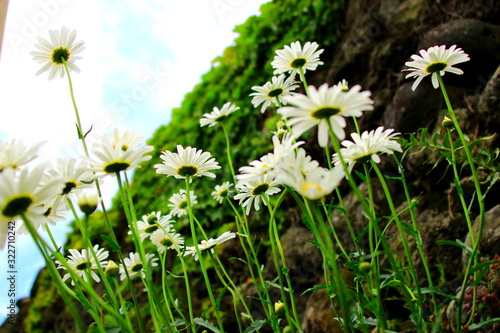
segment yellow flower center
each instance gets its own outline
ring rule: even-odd
[[[253,196],[257,196],[265,193],[269,188],[270,187],[268,183],[261,183],[254,188],[251,193]]]
[[[54,49],[51,55],[51,59],[54,64],[59,65],[64,64],[62,63],[67,62],[70,56],[70,52],[68,48],[64,47],[59,47],[55,49]]]
[[[184,177],[196,175],[197,171],[198,173],[198,168],[194,166],[190,165],[182,165],[184,166],[180,166],[177,170],[177,174]]]
[[[430,74],[444,70],[444,69],[449,65],[443,62],[434,62],[426,67],[425,70],[426,72]]]
[[[307,182],[309,183],[304,183],[301,187],[301,189],[305,192],[311,187],[315,188],[318,192],[320,192],[322,191],[322,187],[318,184],[313,182]]]
[[[65,194],[69,194],[73,189],[77,187],[77,185],[75,181],[68,181],[65,185],[65,186],[62,192],[63,196]]]
[[[33,203],[33,199],[28,195],[24,195],[22,196],[16,197],[11,199],[5,206],[2,211],[2,214],[7,217],[11,218],[26,212],[29,206]]]
[[[303,67],[306,64],[307,60],[306,58],[300,57],[301,58],[296,58],[290,63],[290,67],[295,69],[299,69]]]
[[[339,107],[323,107],[314,110],[310,113],[313,118],[320,120],[327,119],[333,116],[342,112],[342,109]]]
[[[130,167],[131,164],[129,162],[121,161],[117,161],[108,164],[104,166],[103,170],[107,173],[112,174],[110,173],[115,173],[126,170]]]
[[[284,90],[281,88],[276,88],[274,89],[269,91],[267,95],[267,96],[271,98],[276,97],[282,94]]]

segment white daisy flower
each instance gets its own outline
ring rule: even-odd
[[[137,136],[135,133],[129,130],[125,130],[122,132],[115,128],[113,131],[113,136],[111,139],[111,145],[115,148],[117,147],[122,149],[124,151],[131,149],[135,149],[140,146],[144,145],[144,137]]]
[[[235,111],[241,109],[233,104],[227,101],[220,110],[216,106],[211,113],[205,113],[200,120],[200,127],[208,126],[211,127],[224,120],[228,116]]]
[[[50,175],[61,177],[65,182],[65,187],[60,194],[65,196],[66,195],[77,193],[84,189],[94,188],[94,184],[93,182],[95,177],[88,164],[83,161],[78,162],[75,158],[65,157],[57,160],[55,169],[49,171]]]
[[[396,151],[402,152],[401,145],[393,139],[401,133],[393,133],[394,129],[389,129],[385,130],[381,125],[376,130],[364,131],[361,136],[357,133],[352,133],[351,137],[353,141],[345,140],[340,144],[345,147],[340,149],[340,154],[342,155],[344,162],[348,164],[349,168],[349,172],[351,172],[355,162],[363,162],[369,160],[370,158],[376,163],[380,163],[379,153],[392,154]],[[337,153],[335,153],[332,160],[336,166],[341,164],[340,158]]]
[[[279,179],[285,184],[289,186],[302,196],[309,200],[318,200],[330,194],[339,184],[344,177],[345,174],[342,167],[335,167],[331,170],[320,167],[316,167],[315,169],[310,169],[308,173],[304,173],[299,168],[291,169]]]
[[[233,185],[229,182],[227,181],[223,183],[223,184],[215,186],[215,190],[211,194],[213,198],[217,201],[222,204],[224,200],[228,196],[230,192],[230,187]]]
[[[64,187],[64,183],[62,179],[57,177],[46,177],[45,170],[45,165],[39,165],[30,172],[26,166],[20,173],[16,174],[15,170],[11,168],[4,169],[0,174],[0,249],[4,247],[8,223],[10,221],[21,219],[23,213],[36,229],[41,225],[48,223],[47,217],[44,215],[47,211],[44,203],[51,200],[61,192]]]
[[[291,92],[298,87],[297,81],[295,81],[293,76],[291,76],[285,80],[285,75],[281,73],[278,77],[274,76],[271,82],[267,82],[262,86],[253,86],[251,89],[257,91],[249,95],[253,97],[251,102],[256,109],[261,103],[262,105],[260,112],[264,113],[267,108],[272,103],[277,107],[287,104],[287,98],[293,94]]]
[[[371,92],[367,91],[360,92],[361,88],[358,84],[346,92],[341,90],[340,86],[334,86],[329,88],[327,84],[324,84],[317,89],[313,86],[309,86],[309,96],[301,94],[295,94],[289,98],[289,104],[294,106],[286,106],[278,109],[278,113],[289,119],[287,123],[291,126],[295,137],[298,137],[308,130],[318,125],[318,141],[320,146],[324,147],[328,144],[329,136],[329,129],[328,122],[332,127],[334,134],[341,140],[345,138],[344,128],[346,125],[345,117],[360,117],[364,111],[373,110],[373,100],[370,98]]]
[[[280,183],[274,179],[274,178],[267,174],[259,177],[255,179],[251,179],[240,181],[236,184],[236,188],[241,192],[234,197],[235,200],[240,200],[240,204],[244,207],[246,207],[246,214],[248,215],[253,203],[255,210],[260,210],[260,201],[262,200],[263,204],[267,206],[267,201],[269,200],[269,196],[280,192],[282,190],[276,186]]]
[[[411,78],[415,77],[416,79],[412,86],[412,90],[415,90],[424,77],[431,75],[431,80],[434,88],[438,88],[439,84],[437,75],[443,76],[447,72],[461,75],[464,72],[460,69],[453,67],[454,65],[465,62],[470,60],[469,56],[461,48],[457,48],[454,44],[448,50],[445,45],[433,46],[426,50],[419,50],[420,55],[413,55],[410,57],[414,60],[404,63],[410,68],[402,70],[411,72],[404,78]]]
[[[236,233],[228,231],[225,232],[215,239],[209,238],[211,239],[200,241],[202,242],[198,245],[198,249],[200,253],[204,251],[209,250],[214,254],[214,247],[236,237]],[[196,253],[196,249],[193,245],[192,247],[186,247],[184,254],[184,256],[193,255],[195,261],[198,261],[198,254]]]
[[[277,175],[277,180],[280,181],[283,175],[296,173],[294,172],[298,171],[304,175],[308,174],[319,167],[319,163],[308,155],[306,155],[306,151],[302,148],[298,148],[297,151],[287,155],[284,159],[280,160],[280,163],[278,167],[280,171]]]
[[[272,137],[274,147],[273,152],[263,156],[258,160],[251,161],[249,166],[244,166],[239,169],[240,174],[236,176],[237,180],[242,181],[250,179],[255,179],[263,175],[268,174],[274,177],[277,175],[277,170],[284,159],[290,154],[294,155],[294,150],[299,146],[305,142],[301,141],[296,142],[295,138],[288,133],[285,133],[280,141],[278,134]]]
[[[67,216],[70,210],[66,202],[59,200],[61,196],[53,196],[45,202],[40,204],[40,205],[44,210],[43,216],[46,217],[38,219],[34,224],[32,221],[32,224],[37,231],[41,226],[43,231],[46,231],[45,225],[49,224],[53,226],[57,225],[59,222],[63,222],[67,220]],[[24,222],[21,223],[18,229],[18,234],[29,234],[29,231]]]
[[[0,173],[6,168],[11,168],[16,169],[21,166],[26,164],[37,157],[37,152],[41,145],[46,142],[41,142],[28,149],[22,140],[12,140],[9,142],[5,142],[0,139]]]
[[[109,174],[114,174],[137,167],[139,167],[139,163],[149,160],[151,156],[146,154],[154,150],[154,146],[145,145],[142,137],[131,138],[132,134],[126,130],[126,139],[116,140],[120,136],[115,129],[113,139],[107,135],[103,135],[97,140],[93,144],[91,152],[93,156],[89,160],[92,171],[96,172],[98,176],[103,176]]]
[[[150,238],[152,243],[156,245],[159,253],[163,253],[169,249],[175,250],[179,253],[184,243],[184,238],[179,233],[175,233],[173,230],[166,232],[164,230],[158,229],[152,233]]]
[[[344,78],[343,80],[338,82],[335,86],[339,87],[342,91],[348,91],[349,89],[348,80],[347,82]]]
[[[191,147],[184,148],[180,145],[177,145],[177,153],[173,153],[169,151],[164,151],[160,157],[163,161],[163,163],[154,165],[158,174],[164,174],[168,176],[173,176],[178,179],[184,179],[187,177],[198,177],[205,176],[215,178],[215,174],[209,171],[221,168],[209,152],[204,152]]]
[[[125,267],[124,268],[122,264],[120,267],[120,280],[124,280],[126,277],[125,269],[127,270],[130,277],[137,276],[135,275],[140,274],[142,278],[145,278],[144,266],[150,263],[152,268],[158,266],[156,262],[159,258],[155,258],[153,254],[146,254],[145,257],[147,263],[143,263],[140,257],[139,253],[134,253],[129,253],[129,258],[124,258]]]
[[[96,282],[100,282],[100,277],[93,271],[98,269],[98,265],[94,258],[94,257],[90,249],[84,249],[80,252],[74,249],[70,249],[69,251],[71,255],[68,256],[67,264],[73,272],[82,277],[85,282],[88,282],[86,271]],[[93,248],[96,254],[98,261],[103,268],[106,265],[109,252],[101,248],[100,249],[98,245],[94,245]],[[59,269],[67,270],[67,267],[58,260],[56,260]],[[65,281],[72,276],[67,272],[63,277],[63,281]],[[72,279],[71,284],[73,285],[75,284]]]
[[[162,228],[168,231],[175,222],[172,219],[172,215],[167,215],[158,217],[158,214],[161,214],[161,212],[154,212],[149,215],[145,215],[142,217],[142,221],[137,221],[137,227],[140,233],[141,241],[143,241],[148,238],[157,230],[162,230]],[[131,234],[131,232],[128,233]]]
[[[188,203],[185,189],[181,189],[178,193],[174,194],[169,200],[170,204],[167,205],[171,210],[171,215],[178,217],[188,214],[187,209]],[[189,198],[192,206],[198,203],[197,198],[193,191],[190,191],[190,196]]]
[[[318,45],[316,42],[306,42],[302,49],[300,41],[296,41],[289,46],[285,46],[283,50],[277,50],[274,59],[271,64],[275,69],[273,74],[280,74],[288,71],[293,76],[302,69],[304,73],[308,70],[315,70],[319,64],[320,66],[324,63],[319,60],[319,56],[323,51],[323,49],[317,51]]]
[[[76,30],[70,30],[63,26],[60,30],[49,30],[49,35],[50,41],[44,38],[38,37],[38,43],[34,46],[39,50],[30,52],[34,60],[44,64],[36,74],[39,75],[49,70],[49,75],[48,79],[50,80],[58,76],[62,78],[64,76],[65,72],[62,58],[66,63],[69,70],[79,73],[80,69],[75,64],[75,60],[81,59],[81,57],[76,55],[84,50],[84,42],[82,41],[75,43],[76,34]]]

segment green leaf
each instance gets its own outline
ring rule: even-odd
[[[286,275],[289,274],[289,269],[284,267],[282,268],[281,269],[282,273]]]
[[[123,305],[123,306],[120,307],[119,312],[119,313],[123,315],[125,312],[125,310],[129,311],[127,310],[132,307],[133,303],[128,301],[125,301]]]
[[[469,325],[469,330],[474,330],[499,323],[500,323],[500,317],[496,317],[498,318],[489,318],[479,323],[477,323]]]
[[[418,231],[416,230],[411,226],[407,223],[402,221],[402,226],[409,232],[411,236],[416,237],[418,237]]]
[[[460,196],[463,195],[463,190],[460,184],[460,182],[455,176],[454,178],[454,183],[457,189],[457,191]]]
[[[268,283],[269,285],[279,289],[283,289],[284,291],[289,292],[289,289],[288,288],[275,283],[270,281],[266,281],[267,285]]]
[[[245,329],[244,333],[251,333],[256,331],[260,329],[261,327],[269,322],[268,320],[258,320],[254,322],[251,325]]]
[[[221,291],[219,294],[218,299],[216,301],[215,308],[216,310],[220,308],[219,307],[225,292],[227,290],[227,286],[225,286]]]
[[[365,183],[367,183],[367,179],[365,175],[357,171],[355,171],[356,175]]]
[[[457,239],[456,241],[439,240],[435,243],[439,244],[444,245],[451,245],[459,247],[466,250],[470,252],[472,252],[472,248],[468,246],[460,240]]]
[[[325,289],[328,287],[325,285],[318,285],[320,286],[316,286],[306,289],[301,295],[301,296],[309,292],[311,292],[315,290]]]
[[[199,318],[194,318],[194,322],[199,325],[209,329],[213,331],[213,332],[220,333],[220,330],[212,324],[210,322],[203,320],[205,319]]]
[[[117,333],[122,332],[122,329],[119,327],[109,324],[105,324],[104,326],[105,332],[110,333]]]
[[[104,235],[101,235],[101,238],[115,251],[120,251],[121,247],[108,236]]]

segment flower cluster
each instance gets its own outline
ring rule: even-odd
[[[117,278],[114,281],[140,277],[149,293],[156,289],[150,286],[151,270],[157,266],[162,269],[162,280],[166,281],[166,255],[174,253],[184,268],[186,257],[199,261],[207,288],[215,308],[209,279],[205,268],[204,259],[218,259],[215,247],[236,238],[250,247],[253,245],[247,222],[251,211],[268,205],[271,216],[269,242],[280,243],[273,204],[291,192],[307,216],[308,225],[328,267],[332,267],[332,280],[339,279],[337,261],[351,256],[344,251],[342,256],[335,255],[335,247],[342,249],[341,242],[323,241],[336,232],[324,223],[327,219],[314,219],[322,213],[316,208],[324,207],[325,217],[330,218],[325,200],[346,180],[356,190],[358,185],[351,175],[357,163],[369,163],[377,171],[383,156],[404,152],[398,139],[400,134],[382,126],[362,131],[357,121],[365,112],[374,111],[374,103],[370,93],[357,84],[350,87],[344,78],[332,86],[327,83],[318,86],[307,85],[305,73],[314,71],[324,62],[319,60],[323,51],[316,42],[307,42],[303,46],[299,40],[277,51],[272,64],[274,77],[262,86],[253,86],[250,103],[262,113],[274,109],[281,118],[272,138],[272,150],[247,165],[239,166],[237,175],[230,160],[230,141],[223,123],[226,118],[241,108],[231,102],[226,102],[221,108],[214,107],[212,112],[203,114],[199,127],[214,127],[220,123],[227,141],[231,181],[220,182],[210,194],[218,204],[229,204],[235,210],[237,232],[226,231],[214,238],[207,236],[215,233],[204,232],[205,221],[200,222],[195,215],[199,194],[195,186],[198,177],[217,178],[214,172],[222,168],[210,152],[191,147],[176,146],[176,152],[165,150],[157,157],[162,162],[154,165],[157,174],[182,180],[184,187],[172,194],[166,205],[169,210],[166,215],[159,211],[143,215],[141,221],[135,218],[134,198],[122,186],[121,174],[153,158],[150,154],[155,148],[130,131],[114,130],[112,133],[95,136],[90,132],[78,138],[84,142],[86,157],[68,157],[57,160],[54,167],[49,162],[35,167],[26,166],[35,158],[41,142],[29,148],[22,141],[0,142],[0,248],[4,247],[8,220],[23,220],[19,233],[29,232],[36,238],[38,230],[65,220],[66,211],[72,210],[79,228],[86,237],[89,215],[96,211],[98,198],[89,189],[97,187],[108,175],[114,175],[120,186],[122,204],[136,248],[125,256],[120,253],[120,261],[118,264],[108,258],[109,252],[98,245],[92,245],[90,237],[82,250],[70,249],[66,259],[55,249],[51,255],[58,255],[57,269],[64,270],[63,282],[70,279],[72,284],[100,282],[104,276]],[[80,71],[75,62],[83,49],[83,42],[75,43],[76,32],[63,27],[60,31],[49,31],[50,40],[39,38],[38,50],[31,53],[36,61],[44,64],[36,75],[49,71],[49,79]],[[445,72],[462,74],[462,70],[452,66],[469,60],[468,55],[454,45],[448,49],[444,45],[422,50],[406,63],[407,78],[416,78],[412,88],[414,91],[426,76],[431,75],[431,82],[437,89]],[[498,263],[492,264],[484,277],[487,281],[474,290],[471,286],[464,291],[464,313],[468,314],[476,303],[485,306],[478,313],[500,304],[496,294],[499,285]],[[248,263],[255,263],[261,271],[255,249],[244,251]],[[306,151],[313,139],[324,150],[324,156]],[[274,311],[280,318],[288,309],[282,301],[274,302]],[[216,270],[217,276],[227,275],[220,262],[214,261],[211,269]],[[84,214],[84,224],[75,213],[73,202],[78,197],[78,204]],[[190,239],[176,219],[189,219]],[[372,224],[377,219],[371,208],[363,211]],[[283,273],[288,270],[282,252],[281,267],[276,264],[276,270]],[[350,134],[350,140],[345,135],[351,121],[357,131]],[[118,252],[120,247],[114,239],[103,237]],[[340,283],[335,286],[339,295],[349,294]],[[164,304],[167,304],[172,294],[163,290]],[[293,288],[289,285],[290,304],[293,306]],[[224,286],[235,294],[231,280]],[[279,262],[275,247],[271,246],[276,263]],[[188,273],[184,272],[186,288],[189,288]],[[105,283],[110,300],[113,297],[109,285]],[[93,142],[88,153],[85,139]],[[233,202],[238,202],[243,213],[240,214]],[[398,222],[398,214],[392,212],[396,225]],[[280,199],[273,201],[272,196],[280,193]],[[265,287],[257,286],[266,291],[268,281],[262,281]],[[273,303],[270,298],[264,301],[268,305]],[[375,295],[381,290],[373,289]],[[82,293],[76,297],[87,297]],[[156,302],[156,296],[149,301]]]

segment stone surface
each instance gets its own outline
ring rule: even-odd
[[[500,123],[500,65],[494,73],[486,85],[484,89],[479,98],[478,107],[478,112],[483,116],[485,121],[489,122],[493,122],[497,126],[493,125],[497,128]]]
[[[479,251],[485,256],[489,256],[492,257],[496,254],[500,254],[500,204],[485,212],[485,217],[484,221],[483,232],[480,243]],[[477,217],[474,222],[473,227],[474,234],[477,235],[479,229],[480,223],[479,217]],[[471,248],[472,244],[470,233],[468,233],[464,243]],[[467,253],[465,250],[462,255],[463,264],[465,267],[467,260]]]

